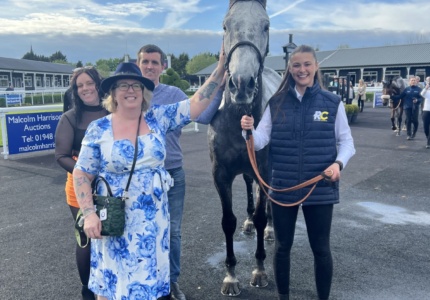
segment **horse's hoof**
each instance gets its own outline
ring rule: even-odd
[[[266,287],[268,284],[268,278],[266,272],[257,270],[254,270],[252,273],[252,277],[250,283],[250,285],[254,287],[261,288]]]
[[[231,297],[235,297],[239,295],[241,292],[239,284],[239,282],[235,281],[237,282],[223,282],[223,284],[221,290],[222,295]]]
[[[247,221],[246,219],[243,225],[243,232],[246,234],[253,234],[255,230],[255,228],[254,224],[251,220],[247,219]]]
[[[274,236],[274,232],[273,227],[267,226],[264,231],[264,240],[268,242],[273,242],[275,240]]]

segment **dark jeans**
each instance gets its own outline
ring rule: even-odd
[[[414,108],[408,108],[404,109],[405,114],[406,118],[406,124],[407,134],[408,136],[415,135],[418,129],[419,122],[418,124],[419,107],[417,106]],[[412,123],[413,125],[413,132],[412,129]]]
[[[422,116],[424,131],[425,134],[427,138],[427,145],[430,145],[430,111],[423,111]]]
[[[302,206],[302,208],[306,224],[308,238],[314,257],[314,268],[317,291],[319,299],[328,299],[331,287],[333,269],[333,265],[330,247],[330,235],[333,211],[333,204],[329,205],[322,205]],[[296,221],[299,207],[298,206],[290,207],[283,207],[271,202],[272,207],[273,221],[275,239],[274,272],[278,293],[281,295],[289,295],[290,268],[290,254],[294,239]]]
[[[169,255],[170,263],[170,278],[171,282],[177,282],[180,274],[181,241],[181,230],[185,193],[186,188],[185,185],[185,173],[182,167],[167,170],[174,180],[174,186],[168,191],[168,195],[170,218],[170,251]]]

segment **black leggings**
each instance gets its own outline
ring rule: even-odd
[[[331,287],[333,269],[333,265],[330,247],[330,234],[333,211],[333,204],[323,205],[302,206],[309,240],[314,257],[314,268],[317,291],[319,299],[328,299]],[[276,204],[272,203],[272,208],[273,222],[275,237],[274,274],[278,292],[281,295],[289,295],[290,263],[290,252],[293,244],[295,228],[299,206],[289,207],[282,207]]]
[[[88,245],[84,248],[79,247],[79,246],[76,242],[76,261],[79,274],[82,285],[87,286],[88,284],[90,273],[90,268],[91,246],[91,242],[89,241]],[[76,220],[76,216],[79,210],[80,209],[69,205],[71,212],[73,216],[73,220]]]
[[[361,112],[362,110],[363,112],[364,104],[364,99],[362,99],[362,97],[364,98],[363,96],[359,95],[358,98],[358,106]]]

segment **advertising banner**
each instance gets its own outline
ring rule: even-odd
[[[382,92],[375,92],[374,95],[374,107],[384,107],[383,104],[383,99],[381,98],[382,94]]]
[[[42,113],[34,113],[20,114],[6,115],[6,122],[8,141],[9,154],[18,154],[37,151],[47,150],[55,148],[55,132],[57,125],[62,113],[60,112],[44,112]]]

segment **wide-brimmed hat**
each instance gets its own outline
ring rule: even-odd
[[[154,89],[154,83],[150,80],[142,76],[142,74],[140,70],[136,64],[128,62],[124,62],[119,64],[113,76],[109,77],[105,79],[101,82],[101,88],[105,93],[109,93],[110,89],[115,82],[121,79],[133,79],[138,81],[142,83],[146,87],[144,88],[153,91]]]

